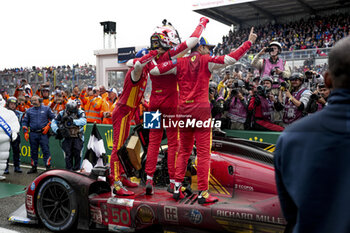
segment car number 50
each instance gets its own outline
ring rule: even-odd
[[[130,217],[128,211],[125,209],[121,209],[121,210],[118,208],[112,208],[112,221],[115,223],[119,223],[121,222],[123,224],[128,225],[130,221]]]

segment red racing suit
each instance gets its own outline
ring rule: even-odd
[[[113,135],[113,147],[111,157],[110,165],[111,171],[111,175],[115,181],[120,181],[120,175],[124,173],[124,170],[120,162],[117,154],[118,150],[122,147],[129,135],[130,126],[130,122],[136,110],[140,103],[144,93],[146,87],[148,74],[149,73],[145,72],[144,66],[155,57],[158,53],[155,49],[148,54],[139,59],[135,59],[133,62],[133,66],[127,73],[124,82],[123,91],[112,113]]]
[[[150,75],[152,83],[152,90],[150,98],[150,111],[155,111],[159,110],[162,114],[163,119],[168,120],[176,121],[177,110],[178,106],[178,90],[177,81],[174,74],[165,75],[160,79],[154,75]],[[177,56],[186,52],[192,48],[197,44],[201,34],[205,28],[208,21],[206,18],[201,18],[200,22],[190,37],[190,38],[180,44],[174,48],[169,50],[162,55],[158,55],[155,59],[157,64],[173,59]],[[161,129],[151,129],[149,135],[149,141],[145,171],[152,178],[155,171],[161,142],[163,133],[163,124],[161,124]],[[178,151],[178,127],[171,126],[166,128],[167,139],[168,143],[168,170],[170,179],[174,179],[175,171],[175,163]],[[149,63],[146,67],[150,70],[155,64]]]
[[[176,74],[179,87],[179,108],[180,146],[179,155],[176,163],[175,182],[182,182],[185,175],[188,160],[191,154],[195,139],[197,148],[197,167],[198,187],[199,191],[208,190],[208,179],[210,163],[211,147],[211,116],[208,89],[209,91],[209,80],[214,69],[220,68],[233,64],[247,52],[251,46],[251,42],[247,41],[241,47],[227,55],[212,57],[208,55],[202,55],[198,52],[194,52],[188,57],[180,58],[160,64],[153,68],[150,73],[153,75],[170,74]]]

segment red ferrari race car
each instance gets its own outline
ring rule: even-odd
[[[191,186],[193,193],[189,193],[183,200],[175,201],[167,190],[168,178],[166,164],[166,146],[161,148],[154,180],[156,185],[154,195],[146,195],[143,185],[136,188],[130,188],[136,195],[127,197],[115,196],[108,182],[101,180],[103,176],[108,177],[109,173],[108,167],[94,168],[90,174],[78,173],[60,169],[49,170],[41,174],[28,186],[24,205],[8,217],[10,221],[31,224],[43,223],[46,227],[53,231],[66,231],[72,228],[88,230],[106,230],[120,232],[132,232],[156,225],[160,226],[164,231],[181,232],[283,232],[286,223],[282,215],[275,184],[273,161],[273,155],[268,151],[273,145],[222,136],[213,136],[210,175],[210,192],[219,198],[219,202],[210,204],[202,205],[197,202],[196,152],[195,147],[189,163],[185,182]],[[137,170],[131,161],[130,153],[124,148],[119,155],[129,176],[138,176],[143,184],[145,180],[144,165],[146,154],[142,154],[141,169]],[[147,131],[137,126],[135,132],[144,150],[147,151]]]

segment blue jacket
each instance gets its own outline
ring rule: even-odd
[[[79,109],[77,115],[78,119],[74,119],[73,122],[73,124],[80,127],[80,131],[83,135],[84,130],[84,126],[85,126],[87,122],[85,113],[84,111]],[[58,127],[58,125],[62,118],[65,112],[65,110],[61,110],[63,111],[60,111],[56,118],[51,122],[51,128],[54,133],[57,133]]]
[[[38,106],[40,107],[33,107],[28,109],[25,114],[22,122],[22,126],[29,127],[31,132],[37,132],[39,131],[46,126],[49,122],[50,121],[55,118],[55,116],[51,109],[49,107],[42,105]]]
[[[278,140],[275,153],[275,167],[277,187],[282,209],[286,219],[291,224],[295,223],[294,233],[300,233],[304,232],[311,233],[350,232],[350,213],[349,209],[350,205],[350,90],[340,89],[336,89],[332,93],[328,100],[328,105],[321,111],[295,122],[282,133]]]

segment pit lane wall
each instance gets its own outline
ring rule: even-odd
[[[238,137],[255,141],[265,142],[275,144],[280,133],[276,132],[249,131],[234,130],[225,130],[227,136],[232,137]],[[58,141],[55,137],[50,137],[49,141],[49,145],[51,154],[51,162],[53,168],[65,168],[65,164],[63,151],[61,148],[59,139]],[[104,145],[106,150],[106,154],[110,157],[112,151],[113,143],[113,130],[111,125],[106,125],[98,124],[97,126],[100,133],[104,141]],[[23,135],[23,132],[21,132],[21,164],[31,165],[30,152],[30,147],[29,142],[26,142]],[[85,128],[84,139],[84,145],[82,153],[82,158],[84,156],[93,125],[88,123]],[[39,158],[38,162],[39,166],[44,166],[42,159],[43,155],[41,149],[39,149]],[[12,161],[12,152],[11,150],[10,160]],[[130,130],[134,129],[132,125]]]

